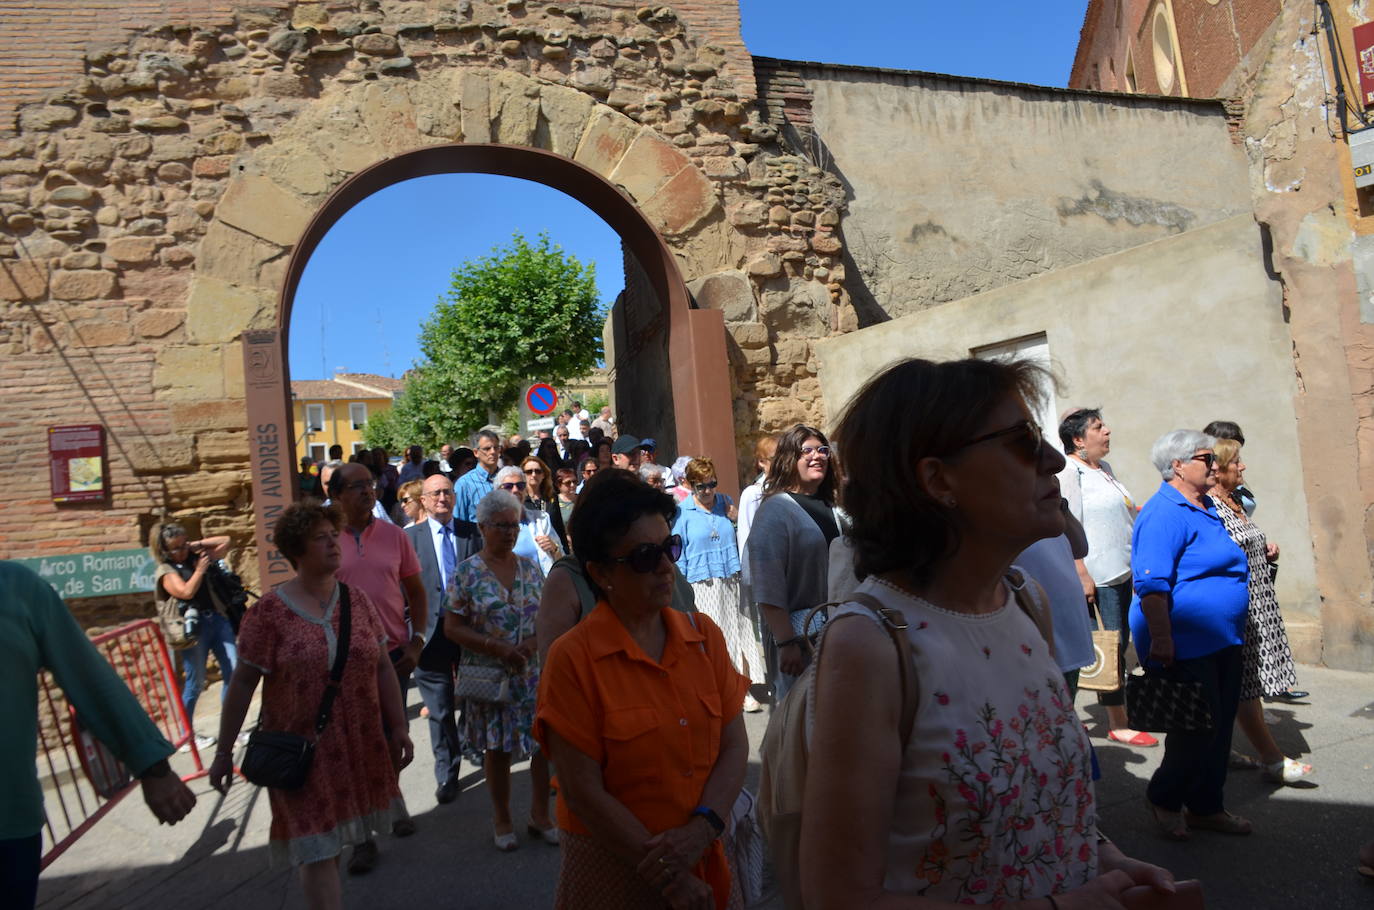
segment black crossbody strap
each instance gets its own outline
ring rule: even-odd
[[[341,607],[340,624],[335,656],[328,681],[325,688],[315,722],[315,731],[317,738],[328,725],[331,716],[334,701],[337,696],[351,644],[351,603],[348,585],[339,582]]]

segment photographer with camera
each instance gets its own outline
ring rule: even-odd
[[[226,612],[227,606],[220,603],[207,576],[219,570],[215,564],[229,552],[230,539],[225,535],[190,541],[184,527],[173,521],[160,526],[153,537],[153,555],[157,562],[154,592],[158,602],[174,601],[184,621],[185,645],[179,650],[184,678],[182,697],[188,719],[193,725],[196,702],[205,685],[207,658],[212,649],[221,670],[223,685],[221,696],[226,693],[238,657],[234,629]],[[194,733],[197,748],[208,748],[216,743],[216,737]]]

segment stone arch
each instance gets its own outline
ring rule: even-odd
[[[723,485],[738,488],[724,318],[719,310],[693,309],[677,261],[661,235],[685,236],[720,211],[712,186],[689,158],[654,131],[570,89],[546,109],[539,105],[544,87],[521,75],[501,74],[500,110],[522,106],[517,127],[506,117],[497,122],[496,137],[522,142],[435,143],[392,154],[393,148],[408,138],[408,123],[435,123],[446,111],[424,104],[408,109],[418,94],[404,86],[362,84],[348,94],[359,107],[388,111],[383,142],[333,141],[311,116],[294,133],[308,138],[307,148],[242,164],[226,189],[215,218],[217,226],[281,248],[286,271],[262,267],[252,279],[242,269],[253,257],[226,265],[237,274],[216,275],[216,259],[198,273],[189,306],[222,308],[225,296],[244,300],[244,371],[255,501],[255,533],[263,578],[274,581],[288,569],[269,544],[272,520],[294,497],[293,485],[273,482],[286,475],[294,459],[289,432],[257,432],[257,427],[291,427],[287,347],[291,307],[299,280],[318,243],[343,214],[367,196],[401,180],[443,173],[474,172],[529,179],[569,194],[601,217],[619,234],[659,300],[666,323],[672,413],[679,450],[711,455],[719,465]],[[322,172],[336,176],[373,153],[384,156],[336,182],[318,179]],[[475,110],[465,123],[475,134],[486,135]],[[558,103],[569,102],[579,117],[568,117]],[[273,144],[288,149],[293,140],[281,135]],[[491,104],[491,91],[475,93]]]

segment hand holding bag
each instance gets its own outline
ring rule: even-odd
[[[514,701],[510,688],[510,670],[502,659],[479,653],[466,646],[462,651],[454,693],[454,697],[496,705],[511,705]],[[517,636],[517,646],[523,639],[523,617],[520,630]]]
[[[1120,690],[1123,684],[1123,665],[1120,647],[1120,631],[1103,629],[1100,614],[1090,601],[1087,606],[1097,628],[1091,630],[1095,662],[1091,665],[1080,669],[1078,683],[1078,688],[1087,690],[1113,692]]]
[[[255,730],[251,733],[240,771],[247,780],[260,786],[289,790],[298,789],[305,783],[312,765],[318,737],[328,725],[339,689],[351,642],[351,605],[348,586],[339,582],[341,609],[339,635],[335,657],[316,717],[313,739],[290,732]]]
[[[1173,677],[1156,670],[1130,674],[1126,678],[1125,692],[1128,723],[1134,729],[1155,732],[1208,732],[1214,727],[1210,706],[1204,695],[1202,682]]]

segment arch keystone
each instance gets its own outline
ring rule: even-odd
[[[609,177],[638,135],[642,127],[627,117],[603,105],[598,105],[592,113],[573,159],[603,177]]]
[[[685,168],[691,166],[689,159],[674,146],[662,138],[654,129],[642,128],[607,179],[621,187],[633,198],[638,201],[647,200]]]

